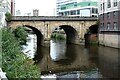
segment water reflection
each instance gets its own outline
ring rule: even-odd
[[[50,71],[51,73],[55,73],[67,71],[89,71],[90,73],[90,70],[95,69],[97,68],[98,72],[100,72],[101,73],[103,77],[108,78],[118,78],[120,76],[119,71],[119,63],[118,59],[119,61],[118,49],[107,47],[95,45],[85,45],[87,46],[79,45],[78,45],[71,44],[67,45],[66,55],[68,58],[64,60],[62,60],[58,62],[53,62],[50,57],[50,48],[48,47],[38,47],[38,52],[36,56],[39,62],[40,61],[39,63],[38,63],[41,69],[42,73],[42,74],[47,73]],[[42,57],[39,56],[43,55],[42,56]]]
[[[58,40],[60,41],[56,40],[50,40],[50,56],[52,61],[59,61],[63,59],[66,59],[67,58],[65,54],[66,52],[66,40]]]
[[[116,78],[120,77],[119,70],[120,67],[119,66],[120,62],[119,64],[119,60],[118,49],[111,48],[107,47],[99,46],[99,51],[98,49],[99,56],[98,54],[99,58],[99,67],[98,65],[99,69],[103,75],[105,77],[109,77]]]
[[[93,45],[88,45],[87,47],[89,55],[89,61],[95,65],[96,65],[97,68],[98,66],[99,71],[100,71],[104,78],[119,78],[120,74],[119,73],[119,58],[117,57],[119,57],[118,53],[118,49],[108,47]]]
[[[22,50],[25,55],[29,58],[31,59],[35,57],[34,56],[36,52],[37,46],[37,42],[36,35],[31,33],[28,33],[28,35],[26,45],[22,45],[23,50]]]

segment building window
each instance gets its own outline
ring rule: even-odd
[[[103,22],[102,29],[103,31],[104,29],[104,24]]]
[[[110,28],[110,23],[108,21],[107,26],[108,31]]]
[[[104,23],[101,23],[100,26],[100,30],[103,31],[104,29]]]
[[[103,13],[102,19],[104,20],[104,15]]]
[[[114,0],[113,5],[115,8],[117,5],[117,0]]]
[[[96,13],[98,13],[98,9],[96,8],[92,8],[92,13],[98,14]]]
[[[98,15],[98,9],[96,7],[96,12]]]
[[[92,13],[94,13],[95,9],[93,7],[92,9]]]
[[[71,11],[70,14],[72,15],[76,15],[76,11],[74,10],[75,11]]]
[[[80,10],[77,10],[77,14],[80,14]]]
[[[107,8],[110,8],[111,6],[111,1],[109,0],[107,2]]]
[[[114,22],[113,27],[114,30],[117,30],[117,22]]]
[[[65,10],[67,8],[65,7],[61,7],[61,10]]]
[[[101,11],[102,9],[102,3],[101,5]]]
[[[105,10],[105,4],[103,2],[103,10]]]
[[[117,14],[117,12],[115,10],[113,13],[113,17],[116,18]]]
[[[100,29],[102,32],[102,22],[100,25]]]
[[[62,16],[63,16],[63,12],[60,12],[59,15]]]
[[[87,5],[90,6],[90,3]]]
[[[104,15],[102,13],[100,16],[100,20],[103,21],[104,19]]]
[[[77,7],[77,4],[74,4],[74,7]]]
[[[69,14],[66,12],[64,12],[64,15],[67,16]]]
[[[107,19],[110,19],[110,13],[107,13]]]

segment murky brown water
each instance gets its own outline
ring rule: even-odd
[[[67,46],[67,50],[66,55],[68,58],[64,60],[62,60],[58,62],[53,62],[50,57],[50,48],[48,47],[38,47],[38,51],[36,57],[36,58],[38,61],[38,63],[37,63],[41,70],[42,74],[50,73],[54,73],[68,71],[90,71],[90,70],[98,68],[98,70],[102,75],[103,77],[112,78],[118,78],[120,75],[119,70],[120,72],[119,58],[120,60],[119,53],[118,49],[107,47],[95,45],[88,45],[86,46],[82,45],[78,45],[70,44],[68,45]]]

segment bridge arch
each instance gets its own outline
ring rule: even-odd
[[[67,43],[77,43],[77,42],[79,38],[79,36],[77,32],[72,26],[68,25],[60,25],[59,28],[64,30],[66,34],[67,38]]]
[[[44,39],[42,38],[44,38],[41,32],[36,28],[32,26],[28,25],[22,25],[25,27],[32,29],[35,34],[36,34],[37,38],[37,46],[43,45],[43,43]]]
[[[96,24],[91,26],[90,25],[89,30],[90,30],[92,34],[97,34],[98,32],[98,25]]]
[[[86,32],[84,36],[85,40],[85,43],[90,43],[90,41],[97,41],[98,35],[97,37],[98,31],[98,25],[96,23],[95,25],[91,25]]]

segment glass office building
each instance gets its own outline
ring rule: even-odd
[[[90,17],[97,17],[98,15],[98,6],[97,2],[93,2],[89,0],[86,1],[82,0],[83,1],[76,0],[78,1],[75,0],[67,3],[61,3],[63,4],[59,5],[59,9],[57,10],[57,14],[60,16],[75,16]]]

